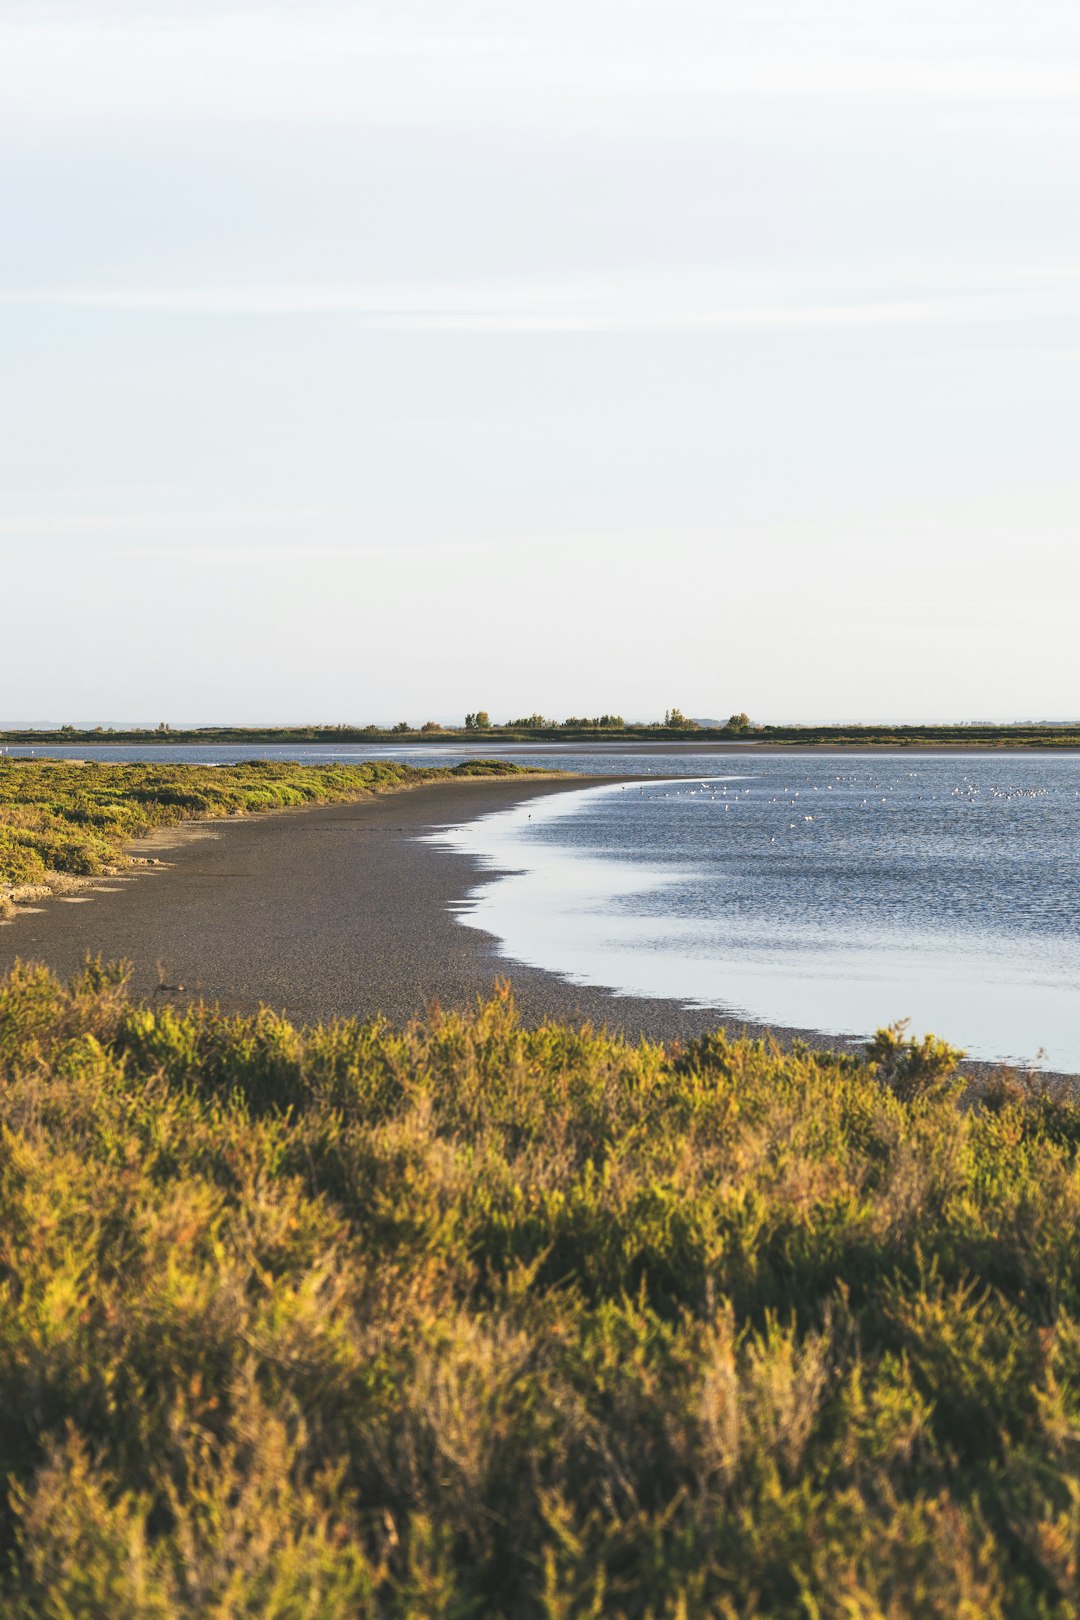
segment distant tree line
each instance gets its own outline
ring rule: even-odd
[[[799,725],[767,724],[753,721],[746,712],[734,712],[724,721],[690,718],[679,707],[669,707],[661,720],[625,722],[621,715],[572,716],[556,721],[536,712],[497,725],[483,708],[465,715],[464,726],[428,720],[419,726],[404,720],[395,723],[351,723],[274,726],[207,726],[173,727],[166,722],[136,727],[77,727],[69,723],[55,727],[0,730],[0,752],[10,745],[88,744],[139,745],[154,743],[236,745],[361,742],[373,743],[410,736],[450,741],[466,737],[552,739],[595,735],[637,741],[695,737],[700,741],[748,736],[770,745],[853,747],[912,747],[922,744],[969,747],[1080,749],[1080,723],[1075,721],[969,722],[885,725],[881,724]]]
[[[53,729],[28,728],[24,733],[0,733],[11,736],[42,737],[58,736],[68,740],[96,736],[139,739],[174,737],[226,739],[233,737],[241,740],[255,736],[301,738],[419,734],[453,735],[462,728],[427,719],[421,726],[403,719],[392,725],[376,722],[296,725],[292,726],[191,726],[176,731],[165,721],[155,727],[107,728],[100,725],[83,729],[67,723]],[[561,721],[536,712],[496,725],[485,708],[464,715],[465,732],[508,731],[694,731],[708,729],[675,706],[666,710],[662,720],[627,723],[623,715],[608,712],[593,716],[570,715]],[[733,714],[720,730],[737,731],[756,729],[745,713]]]
[[[547,718],[540,714],[535,713],[529,716],[507,721],[507,729],[518,730],[540,730],[563,729],[588,730],[622,730],[626,728],[626,722],[621,715],[607,714],[591,717],[568,717],[562,721]]]

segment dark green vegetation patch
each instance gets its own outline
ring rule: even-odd
[[[118,974],[93,967],[68,989],[29,966],[0,984],[0,1612],[19,1617],[355,1617],[550,1620],[554,1617],[1062,1617],[1076,1615],[1080,1542],[1080,1107],[1005,1080],[963,1108],[948,1048],[881,1035],[865,1060],[711,1038],[671,1051],[561,1027],[522,1030],[506,994],[468,1016],[438,1015],[401,1033],[375,1021],[299,1031],[268,1011],[250,1019],[129,1004]]]
[[[534,774],[503,760],[470,761],[451,768],[420,769],[394,762],[320,766],[258,761],[218,767],[183,764],[124,764],[0,758],[0,886],[44,884],[57,875],[94,876],[117,866],[125,843],[154,829],[193,818],[218,817],[359,799],[388,791],[456,777]]]

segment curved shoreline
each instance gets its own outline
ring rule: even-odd
[[[0,927],[0,973],[19,959],[44,961],[63,978],[79,970],[88,952],[134,962],[132,993],[162,1002],[205,1000],[242,1013],[267,1004],[301,1023],[381,1013],[402,1024],[431,1005],[462,1006],[489,995],[497,977],[510,979],[523,1020],[601,1024],[632,1039],[684,1040],[726,1024],[730,1032],[773,1037],[784,1048],[799,1040],[819,1048],[861,1050],[863,1043],[814,1030],[761,1025],[669,999],[625,996],[599,987],[582,986],[500,956],[496,937],[458,922],[453,914],[472,888],[499,875],[473,857],[420,838],[431,829],[471,820],[533,798],[634,778],[564,777],[447,780],[369,799],[242,818],[183,823],[139,841],[139,871],[87,882],[84,891],[56,895]]]
[[[134,961],[133,993],[165,1000],[204,999],[241,1012],[266,1003],[298,1022],[380,1013],[404,1023],[434,1002],[453,1007],[489,995],[496,978],[510,978],[524,1019],[602,1023],[633,1038],[683,1039],[719,1026],[723,1017],[714,1011],[684,1009],[677,1000],[632,998],[570,982],[500,957],[495,937],[457,922],[453,912],[477,882],[498,876],[473,858],[422,840],[420,835],[441,825],[456,824],[550,793],[580,791],[622,777],[561,777],[446,780],[364,800],[226,820],[193,821],[161,830],[137,844],[138,869],[93,881],[24,909],[0,929],[0,972],[19,958],[42,960],[63,977],[78,971],[88,952]],[[777,1031],[777,1037],[829,1041],[813,1031]]]

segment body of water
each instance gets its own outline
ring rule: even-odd
[[[363,744],[336,746],[324,744],[213,745],[176,743],[135,745],[82,744],[0,745],[0,755],[96,760],[105,763],[181,763],[222,766],[262,759],[310,764],[356,764],[389,758],[421,767],[448,765],[475,758],[505,758],[527,765],[592,774],[665,774],[696,768],[686,760],[727,757],[709,744],[693,743],[670,753],[662,744],[639,745],[636,749],[623,744],[540,743],[532,744],[487,742],[480,736],[473,742],[433,745],[415,744]],[[754,749],[758,744],[727,743],[726,749]]]
[[[918,1034],[932,1028],[976,1057],[1080,1073],[1080,759],[1072,755],[770,755],[605,759],[602,769],[652,773],[653,780],[543,799],[434,835],[501,874],[477,887],[461,910],[461,921],[495,934],[504,957],[626,995],[659,996],[714,1010],[732,1026],[744,1020],[860,1037],[904,1017]]]

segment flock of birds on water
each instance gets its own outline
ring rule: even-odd
[[[904,814],[913,802],[938,804],[958,800],[968,806],[995,801],[1008,802],[1048,797],[1051,791],[1048,786],[995,785],[977,782],[966,776],[961,783],[942,790],[903,793],[902,788],[918,781],[921,773],[909,770],[902,784],[891,784],[891,792],[881,793],[872,790],[880,785],[856,774],[838,774],[830,782],[805,784],[799,788],[784,786],[765,800],[749,786],[731,787],[732,778],[698,779],[694,784],[676,785],[671,781],[658,793],[659,784],[639,784],[639,796],[646,796],[647,786],[653,789],[647,796],[652,800],[698,800],[729,812],[752,799],[756,805],[783,806],[792,814],[795,801],[806,795],[839,790],[845,802],[836,808],[869,810],[892,803],[894,810]],[[803,813],[799,819],[787,822],[780,833],[805,831],[820,818],[812,813]],[[777,833],[769,834],[769,844],[778,843]],[[851,795],[861,790],[866,794],[861,798]],[[1080,789],[1073,789],[1073,798],[1080,797]],[[624,784],[625,792],[634,784]]]

